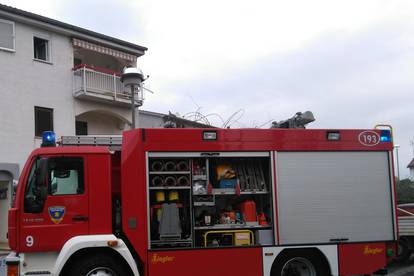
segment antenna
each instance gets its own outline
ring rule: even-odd
[[[414,157],[414,139],[411,139],[410,142],[411,148],[412,146],[413,155]]]

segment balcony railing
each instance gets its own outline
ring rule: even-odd
[[[131,93],[130,89],[124,87],[120,80],[120,73],[107,69],[84,64],[80,64],[73,68],[74,73],[73,74],[74,89],[73,94],[75,98],[87,99],[92,100],[109,102],[121,105],[131,105]],[[135,101],[138,106],[142,105],[143,97],[142,89],[135,88]]]

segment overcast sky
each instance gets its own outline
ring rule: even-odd
[[[395,127],[395,143],[401,145],[399,155],[401,178],[408,176],[407,164],[413,157],[413,149],[410,145],[410,140],[414,140],[414,0],[348,0],[344,1],[324,0],[255,1],[231,0],[211,0],[207,1],[181,0],[110,1],[0,0],[2,3],[132,42],[149,48],[144,57],[138,59],[138,66],[151,77],[146,81],[146,86],[157,93],[148,94],[143,109],[165,113],[169,111],[187,116],[198,109],[203,115],[218,114],[232,127],[269,127],[269,121],[286,119],[298,111],[312,110],[317,120],[309,128],[371,128],[378,123],[389,123]],[[211,115],[207,118],[218,127],[224,124],[219,117]]]

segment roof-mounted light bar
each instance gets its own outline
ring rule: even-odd
[[[41,147],[55,147],[56,145],[56,136],[54,132],[52,131],[44,131],[42,134],[42,142]]]

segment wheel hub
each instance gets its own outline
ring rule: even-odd
[[[116,274],[112,269],[105,267],[99,267],[95,268],[86,274],[86,276],[116,276]]]
[[[282,276],[316,276],[316,270],[313,264],[308,260],[304,258],[300,257],[295,257],[286,262],[282,269]]]

